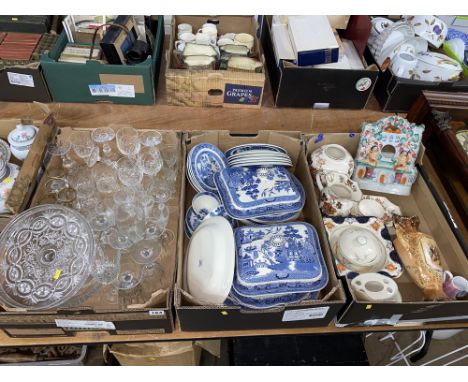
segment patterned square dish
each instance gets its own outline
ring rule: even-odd
[[[300,211],[303,207],[305,202],[305,194],[302,186],[298,179],[285,168],[281,166],[275,166],[271,167],[249,167],[227,168],[215,174],[215,183],[220,196],[228,214],[234,218],[239,219],[262,217]]]
[[[276,296],[286,293],[306,293],[320,290],[328,283],[328,273],[323,258],[315,228],[309,224],[301,222],[292,222],[268,226],[253,226],[241,227],[235,230],[236,252],[236,270],[233,287],[237,293],[246,297]]]

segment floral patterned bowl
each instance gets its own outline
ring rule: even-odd
[[[443,54],[432,52],[426,52],[422,53],[418,53],[417,56],[418,63],[416,70],[415,79],[434,82],[447,81],[457,81],[459,78],[462,71],[462,67],[459,63],[448,56]]]

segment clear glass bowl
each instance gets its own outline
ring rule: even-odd
[[[95,241],[91,227],[82,215],[72,209],[59,205],[41,205],[30,209],[18,215],[5,227],[0,236],[0,301],[11,307],[35,310],[52,308],[63,304],[77,294],[88,279],[95,256]]]

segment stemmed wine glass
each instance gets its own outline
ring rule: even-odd
[[[131,158],[135,159],[141,148],[140,138],[139,134],[137,130],[130,126],[122,126],[116,133],[117,146],[119,150],[122,154]]]
[[[91,132],[91,137],[94,142],[102,145],[102,151],[104,157],[108,157],[112,154],[112,149],[109,144],[115,137],[115,132],[111,127],[107,126],[108,127],[103,127],[97,128]]]
[[[72,165],[73,161],[67,157],[72,145],[70,141],[66,140],[62,140],[59,142],[54,143],[47,146],[47,155],[49,155],[53,158],[60,158],[60,166],[49,166],[47,171],[47,175],[49,178],[60,179],[64,177],[66,173],[66,169]]]

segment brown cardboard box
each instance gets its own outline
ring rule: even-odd
[[[102,330],[102,326],[112,334],[149,333],[166,333],[173,332],[172,298],[175,279],[176,261],[176,252],[179,218],[179,207],[180,187],[176,187],[176,194],[168,203],[171,214],[167,228],[174,233],[175,239],[162,254],[159,260],[159,266],[152,277],[145,278],[141,284],[127,293],[121,292],[117,303],[110,302],[106,297],[107,289],[94,282],[90,282],[82,289],[82,293],[71,299],[66,306],[43,311],[30,311],[18,309],[13,309],[0,305],[0,329],[10,336],[60,336],[82,330]],[[181,144],[180,134],[172,131],[168,131],[163,134],[164,143]],[[40,182],[31,204],[36,206],[44,194],[44,184],[48,179],[45,175]],[[57,326],[55,319],[72,320],[72,325],[68,327]],[[72,128],[62,128],[57,139],[68,136],[72,132]],[[52,157],[46,165],[46,169],[56,165],[60,158]],[[100,328],[92,325],[89,321],[99,321]],[[179,166],[178,180],[180,181],[183,171]],[[79,325],[74,320],[83,320],[85,325]],[[183,161],[178,161],[180,166]]]
[[[0,232],[16,214],[25,210],[28,206],[34,191],[42,174],[41,164],[45,155],[48,143],[54,136],[56,129],[56,123],[52,114],[48,114],[44,121],[36,120],[37,121],[22,120],[26,122],[31,122],[40,129],[34,141],[26,159],[22,162],[18,160],[12,155],[10,161],[21,166],[19,174],[5,204],[11,211],[11,213],[0,214]],[[8,133],[15,129],[17,124],[21,123],[22,119],[2,119],[0,122],[0,138],[7,142]]]
[[[132,343],[116,344],[107,347],[104,351],[113,355],[119,362],[123,366],[196,366],[200,365],[201,355],[202,350],[206,350],[215,356],[220,357],[220,340],[213,340],[211,341],[193,341],[145,343],[131,344]]]
[[[179,106],[212,106],[237,108],[241,107],[250,108],[257,108],[261,106],[265,81],[265,65],[262,73],[255,73],[238,71],[218,70],[199,70],[177,69],[173,53],[174,44],[177,39],[177,26],[181,23],[188,23],[192,25],[195,34],[208,19],[214,19],[219,20],[218,29],[218,36],[227,33],[249,33],[255,37],[254,51],[257,58],[264,64],[264,59],[261,45],[257,37],[257,30],[258,26],[253,16],[175,16],[169,46],[166,55],[167,62],[166,71],[166,91],[168,104]]]
[[[461,300],[455,301],[423,301],[423,295],[421,291],[412,281],[407,272],[403,272],[402,276],[396,279],[403,301],[402,303],[372,303],[357,300],[348,284],[347,285],[352,297],[352,301],[339,318],[339,323],[345,325],[372,325],[385,324],[394,325],[407,322],[420,322],[466,321],[468,317],[468,296]],[[442,265],[444,269],[448,269],[457,275],[468,277],[468,261],[466,255],[457,240],[423,177],[419,176],[413,185],[411,195],[407,196],[384,194],[390,201],[400,206],[403,214],[407,216],[417,215],[421,221],[420,230],[433,236],[443,254]],[[355,154],[359,143],[359,134],[319,134],[319,135],[306,135],[307,149],[307,157],[320,146],[333,143],[342,145],[353,155]],[[315,208],[317,214],[321,213],[317,204]],[[365,193],[378,195],[379,193],[365,191]],[[343,277],[343,281],[346,285],[347,280]],[[420,151],[420,162],[423,156]]]
[[[332,321],[345,302],[345,295],[341,284],[334,274],[331,254],[326,243],[326,234],[321,224],[321,217],[316,212],[316,202],[312,182],[306,162],[301,132],[284,132],[260,131],[256,134],[246,136],[233,134],[227,131],[195,131],[186,135],[185,143],[187,152],[198,143],[207,142],[217,145],[223,151],[235,146],[248,143],[266,143],[278,145],[286,149],[294,164],[291,170],[302,183],[306,193],[306,203],[299,220],[304,220],[314,225],[317,229],[321,246],[329,273],[329,283],[321,292],[318,300],[310,300],[280,308],[254,311],[232,306],[201,306],[183,287],[183,273],[186,250],[189,241],[182,231],[179,236],[178,251],[178,264],[177,283],[175,289],[175,305],[180,326],[182,331],[198,331],[283,328],[326,326]],[[183,191],[186,198],[181,198],[180,226],[183,226],[185,212],[190,205],[195,192],[186,180]]]

